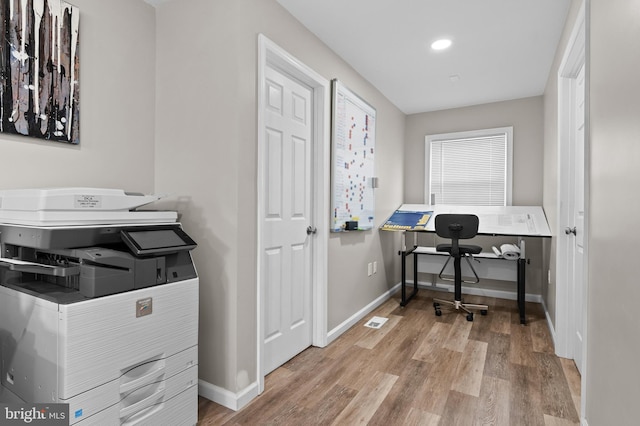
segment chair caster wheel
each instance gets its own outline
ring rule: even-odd
[[[466,319],[467,317],[467,321],[472,322],[473,320],[473,313],[468,313]]]
[[[441,316],[442,315],[442,311],[440,309],[436,309],[435,311],[435,315],[437,316]]]
[[[438,308],[439,305],[440,307],[440,303],[436,302],[434,302],[433,305],[434,308]]]
[[[480,311],[481,315],[485,316],[486,314],[487,316],[488,311],[486,310],[482,310]]]

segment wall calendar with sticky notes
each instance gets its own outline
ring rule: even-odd
[[[332,142],[331,231],[338,232],[349,230],[368,230],[373,228],[375,207],[374,192],[377,180],[374,174],[375,142],[376,110],[337,80],[333,80]]]

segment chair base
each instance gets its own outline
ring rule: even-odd
[[[488,305],[475,304],[469,303],[463,303],[462,301],[454,300],[454,301],[435,298],[433,300],[433,305],[435,310],[436,316],[440,316],[442,314],[440,308],[441,304],[452,306],[456,310],[462,311],[466,313],[468,321],[473,321],[473,317],[474,313],[470,309],[480,310],[481,315],[486,315],[488,311]]]

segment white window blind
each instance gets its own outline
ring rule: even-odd
[[[511,149],[512,127],[507,128],[489,129],[469,132],[427,136],[426,140],[428,165],[425,200],[429,204],[475,205],[502,206],[511,205]]]

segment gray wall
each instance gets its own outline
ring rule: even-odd
[[[381,185],[376,191],[376,220],[381,223],[402,201],[402,177],[405,116],[375,89],[299,23],[273,0],[181,0],[164,3],[157,7],[157,66],[156,187],[174,194],[164,205],[180,210],[183,224],[199,243],[194,255],[201,280],[200,325],[200,379],[233,392],[243,390],[256,376],[256,326],[257,138],[256,134],[257,88],[257,34],[262,33],[327,79],[338,78],[377,109],[376,146],[376,171]],[[376,231],[329,236],[328,329],[334,328],[386,291],[399,280],[399,237],[395,234]],[[378,274],[367,277],[367,262],[378,261]]]
[[[415,114],[407,116],[404,178],[406,183],[404,197],[406,203],[424,203],[425,149],[425,135],[500,127],[513,126],[513,205],[542,205],[543,113],[542,97],[528,98],[467,107]]]
[[[115,0],[109,2],[94,0],[77,0],[72,3],[80,8],[80,146],[44,141],[29,137],[0,134],[0,189],[71,186],[120,188],[131,191],[150,193],[154,191],[155,58],[155,21],[153,8],[141,1]]]
[[[513,126],[513,205],[542,205],[543,195],[542,185],[543,133],[543,97],[539,96],[528,98],[453,109],[409,115],[406,121],[405,157],[404,174],[405,184],[404,203],[424,203],[425,159],[425,135],[501,127]],[[528,294],[541,294],[542,277],[546,278],[546,273],[542,269],[542,241],[538,238],[526,238],[527,256],[532,262],[527,266],[526,279]],[[483,280],[479,287],[515,292],[514,283]],[[482,238],[478,237],[472,243],[483,246],[483,250],[490,251],[492,245],[498,245],[503,241],[492,238]],[[421,236],[418,240],[430,245],[434,243],[433,236]],[[430,276],[419,278],[430,281]],[[516,242],[506,238],[505,242]]]
[[[591,41],[589,66],[590,82],[590,166],[589,283],[588,299],[587,387],[586,414],[589,425],[617,424],[621,425],[638,424],[638,417],[635,408],[640,396],[639,366],[640,346],[637,302],[640,298],[640,288],[634,266],[638,243],[636,218],[640,217],[640,198],[637,194],[640,187],[640,83],[637,78],[640,67],[640,29],[639,22],[640,0],[591,0],[589,37]]]

